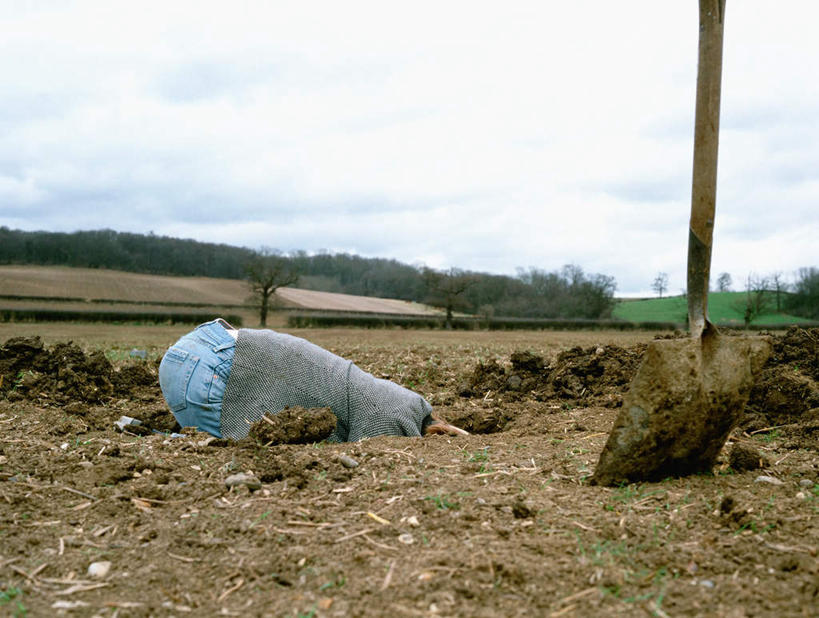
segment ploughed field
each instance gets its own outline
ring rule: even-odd
[[[815,615],[819,602],[819,330],[794,329],[773,336],[774,353],[754,387],[744,422],[733,434],[712,474],[611,488],[591,486],[587,482],[650,334],[609,332],[519,333],[317,330],[294,332],[357,362],[362,368],[423,393],[443,417],[473,433],[469,437],[378,438],[352,444],[269,444],[264,435],[235,444],[200,434],[166,435],[178,429],[164,405],[156,379],[157,359],[185,328],[73,325],[1,324],[0,333],[0,603],[2,615],[131,616],[164,615],[306,616],[693,615],[750,616]],[[119,433],[113,425],[123,414],[143,421]],[[312,413],[301,410],[288,419],[299,428]],[[286,429],[275,434],[296,442],[303,432]]]
[[[162,321],[163,314],[179,312],[202,316],[204,322],[213,314],[237,315],[249,326],[257,325],[259,318],[246,281],[230,279],[152,275],[102,269],[78,268],[58,266],[0,265],[0,310],[24,312],[34,310],[71,312],[81,317],[83,312],[93,311],[117,314],[121,321],[134,320],[134,313],[155,313],[154,321]],[[441,311],[432,307],[406,301],[309,290],[288,287],[278,289],[273,299],[274,306],[299,309],[389,314],[440,315]],[[283,323],[283,317],[272,317]]]

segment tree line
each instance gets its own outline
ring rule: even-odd
[[[456,269],[439,270],[405,264],[392,259],[370,258],[342,253],[296,251],[287,255],[268,249],[259,250],[162,236],[98,230],[67,233],[38,231],[30,232],[0,227],[0,264],[29,264],[100,268],[165,275],[218,277],[249,280],[261,313],[266,313],[277,287],[291,285],[316,290],[423,302],[444,309],[450,318],[456,312],[479,314],[486,317],[501,316],[544,318],[609,318],[614,304],[615,279],[607,275],[586,273],[578,265],[568,265],[555,272],[537,268],[520,269],[515,277]]]
[[[607,275],[586,273],[576,264],[552,271],[538,268],[519,269],[515,276],[467,271],[455,268],[443,270],[405,264],[393,259],[369,258],[342,253],[296,251],[286,255],[273,250],[259,250],[171,237],[120,232],[104,229],[68,233],[13,230],[0,226],[0,264],[64,265],[176,276],[203,276],[248,280],[262,313],[266,313],[276,287],[291,285],[316,290],[421,302],[442,308],[450,319],[455,312],[471,313],[485,317],[566,318],[598,319],[610,317],[614,305],[615,279]],[[792,283],[788,283],[780,273],[762,277],[750,275],[745,283],[745,307],[751,320],[754,314],[771,308],[819,320],[819,268],[809,267],[798,270]],[[668,288],[668,276],[660,272],[652,285],[660,297]],[[729,292],[733,283],[728,272],[717,276],[716,289]]]
[[[812,267],[799,269],[795,274],[793,283],[789,283],[780,271],[768,275],[750,274],[746,277],[742,296],[736,301],[735,308],[742,313],[746,326],[761,315],[770,312],[784,312],[811,319],[819,319],[819,269]],[[721,273],[717,288],[721,291],[730,291],[731,279],[729,273]]]
[[[245,265],[254,254],[251,249],[162,236],[118,232],[106,229],[74,232],[70,233],[13,230],[0,226],[0,264],[62,265],[76,267],[99,268],[163,275],[192,276],[207,276],[238,279],[243,278]]]
[[[772,312],[780,313],[785,312],[795,315],[812,319],[819,319],[819,267],[806,267],[795,271],[793,282],[789,282],[780,270],[766,275],[750,273],[743,283],[742,295],[734,301],[734,308],[742,314],[746,326],[765,313]],[[668,274],[660,271],[650,285],[660,299],[668,289]],[[732,292],[733,279],[729,272],[722,272],[717,276],[714,291],[723,292]]]

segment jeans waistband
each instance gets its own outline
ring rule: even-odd
[[[222,324],[223,320],[216,319],[197,326],[188,336],[198,339],[216,352],[235,346],[236,341],[228,332]]]

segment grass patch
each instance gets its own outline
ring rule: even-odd
[[[683,295],[663,298],[632,300],[622,300],[614,307],[613,318],[635,322],[649,322],[653,321],[686,323],[687,317],[687,300]],[[713,323],[729,326],[742,326],[744,322],[741,307],[745,300],[745,292],[713,292],[708,295],[709,316]],[[770,311],[757,317],[752,324],[779,325],[810,323],[810,320],[792,315]]]
[[[16,617],[22,617],[28,615],[28,610],[22,602],[23,590],[17,587],[9,587],[4,589],[0,590],[0,607],[5,606],[11,613],[9,615]]]
[[[439,510],[457,510],[460,508],[460,504],[453,498],[445,494],[437,494],[439,495],[428,496],[423,499],[431,501]]]

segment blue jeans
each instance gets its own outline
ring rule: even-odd
[[[193,427],[221,438],[220,426],[223,395],[233,362],[236,342],[217,319],[198,326],[195,330],[179,339],[164,355],[159,368],[159,382],[164,397],[170,409],[181,427]]]

